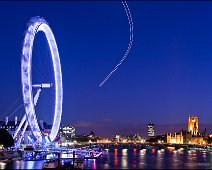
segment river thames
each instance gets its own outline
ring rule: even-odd
[[[129,146],[125,147],[119,146],[115,146],[117,147],[112,147],[107,150],[108,154],[102,155],[97,159],[89,159],[85,160],[84,165],[84,169],[212,169],[212,152],[201,151],[189,150],[184,150],[180,149],[176,150],[169,148],[159,150],[155,149],[142,149],[138,146]],[[15,161],[5,166],[1,165],[0,168],[3,169],[42,169],[43,161]]]

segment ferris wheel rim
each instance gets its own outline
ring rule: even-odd
[[[53,65],[54,74],[55,88],[55,96],[54,117],[52,127],[49,136],[50,141],[53,141],[55,139],[60,126],[62,111],[63,90],[62,85],[62,76],[60,60],[59,54],[56,42],[52,31],[45,19],[39,17],[35,17],[31,19],[29,23],[28,22],[28,27],[26,31],[24,40],[23,44],[21,62],[21,72],[22,92],[25,110],[28,122],[33,134],[37,140],[41,142],[43,139],[37,120],[34,106],[33,102],[32,85],[32,70],[31,72],[32,64],[32,50],[34,42],[34,38],[39,31],[42,31],[45,35],[49,45],[51,53],[51,57]]]

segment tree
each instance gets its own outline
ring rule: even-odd
[[[10,134],[6,129],[0,129],[0,144],[4,146],[5,147],[10,147],[14,145],[14,140],[12,136]]]

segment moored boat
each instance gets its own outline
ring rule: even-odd
[[[54,159],[50,159],[52,160],[46,160],[48,161],[44,162],[43,167],[43,169],[54,169],[58,168],[58,161]]]
[[[86,159],[97,159],[102,153],[103,152],[99,152],[91,151],[87,153],[84,157]]]

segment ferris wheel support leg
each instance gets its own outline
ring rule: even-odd
[[[26,114],[25,114],[22,119],[17,129],[14,134],[13,138],[14,140],[20,130],[22,126],[26,120]]]
[[[23,130],[20,137],[17,142],[17,145],[15,146],[19,147],[23,136],[25,132],[27,127],[28,127],[28,123],[27,120],[24,126]]]
[[[22,137],[27,127],[28,123],[26,120],[26,114],[25,114],[22,119],[17,129],[14,134],[13,138],[14,140],[20,130],[25,121],[26,121],[24,128],[24,129],[21,134],[21,139],[23,138]],[[36,106],[39,95],[40,95],[41,89],[38,89],[36,94],[34,98],[34,105]],[[18,142],[22,140],[20,140],[18,140],[17,145],[18,147],[20,144],[20,142]]]

